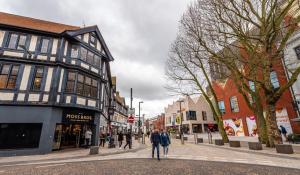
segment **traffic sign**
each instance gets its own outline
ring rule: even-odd
[[[134,118],[131,114],[128,118],[128,123],[133,123],[134,122]]]

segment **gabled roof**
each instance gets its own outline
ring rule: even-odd
[[[82,34],[90,32],[95,32],[97,36],[100,41],[101,45],[102,46],[110,61],[113,61],[114,60],[107,46],[101,33],[99,29],[95,24],[94,26],[84,27],[86,28],[81,28],[77,30],[72,30],[66,31],[66,35],[67,34],[72,37],[75,37]]]
[[[77,30],[81,27],[69,25],[58,23],[47,21],[37,19],[33,18],[16,15],[2,12],[0,12],[0,24],[18,27],[22,28],[31,29],[48,32],[54,33],[58,34],[63,32],[67,30]]]

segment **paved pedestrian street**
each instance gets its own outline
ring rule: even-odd
[[[33,174],[55,174],[59,175],[68,174],[85,174],[89,175],[98,174],[273,174],[300,174],[300,158],[294,157],[289,158],[285,157],[274,156],[230,150],[220,147],[189,143],[182,145],[179,140],[173,140],[169,150],[169,156],[165,159],[161,154],[161,162],[156,159],[152,159],[151,154],[151,146],[148,140],[147,140],[145,149],[132,152],[102,156],[87,156],[76,158],[71,157],[54,160],[29,161],[20,163],[9,162],[0,164],[0,175],[5,174],[13,175],[18,174],[30,175]],[[162,153],[162,149],[159,151]]]

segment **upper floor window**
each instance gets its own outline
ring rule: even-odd
[[[230,96],[230,101],[231,111],[234,112],[239,112],[239,110],[238,101],[236,96],[232,96],[231,98]]]
[[[249,87],[254,93],[255,91],[255,85],[253,81],[249,81]]]
[[[270,74],[270,80],[272,84],[273,88],[279,88],[280,87],[279,82],[277,75],[278,74],[274,71],[273,70]]]
[[[42,67],[36,67],[35,70],[34,74],[33,81],[31,89],[32,90],[38,91],[42,89],[41,88],[44,72],[44,68]]]
[[[0,65],[0,88],[3,89],[12,89],[16,88],[16,82],[19,69],[19,67],[18,65],[4,64]]]
[[[196,111],[187,111],[186,114],[186,119],[189,120],[197,120],[196,113]]]
[[[71,48],[71,58],[78,58],[79,54],[79,50],[77,45],[72,45]]]
[[[207,121],[207,115],[206,111],[202,111],[202,115],[203,121]]]
[[[48,53],[49,51],[49,46],[50,40],[47,38],[41,38],[41,42],[40,49],[39,48],[40,53]]]
[[[80,58],[81,60],[90,64],[96,67],[100,68],[101,64],[101,57],[86,49],[82,47],[80,49]],[[78,50],[79,52],[78,46],[75,45],[71,47],[71,57],[74,58],[78,58],[79,53]]]
[[[219,101],[218,104],[220,110],[222,114],[225,114],[225,106],[224,101]]]
[[[299,60],[300,60],[300,45],[294,48],[298,61]]]
[[[78,74],[74,72],[69,72],[68,75],[67,82],[66,86],[65,91],[69,93],[73,93],[75,92],[80,95],[88,97],[93,97],[97,98],[98,96],[98,84],[97,80],[93,79],[89,77],[78,73]],[[77,74],[77,78],[76,80],[76,76]],[[77,79],[77,83],[76,81]],[[76,84],[76,88],[75,86]]]
[[[21,47],[25,47],[26,39],[27,38],[26,35],[22,34],[14,33],[9,33],[7,45],[8,48],[12,49],[16,49],[20,50],[24,49]]]
[[[84,61],[87,61],[87,49],[86,49],[82,47],[81,46],[80,53],[80,59]]]

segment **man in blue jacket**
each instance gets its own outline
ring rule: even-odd
[[[152,158],[154,158],[154,153],[156,147],[157,153],[157,159],[160,160],[159,153],[159,144],[161,144],[161,136],[157,129],[155,129],[155,130],[151,135],[150,142],[151,140],[152,146]]]

